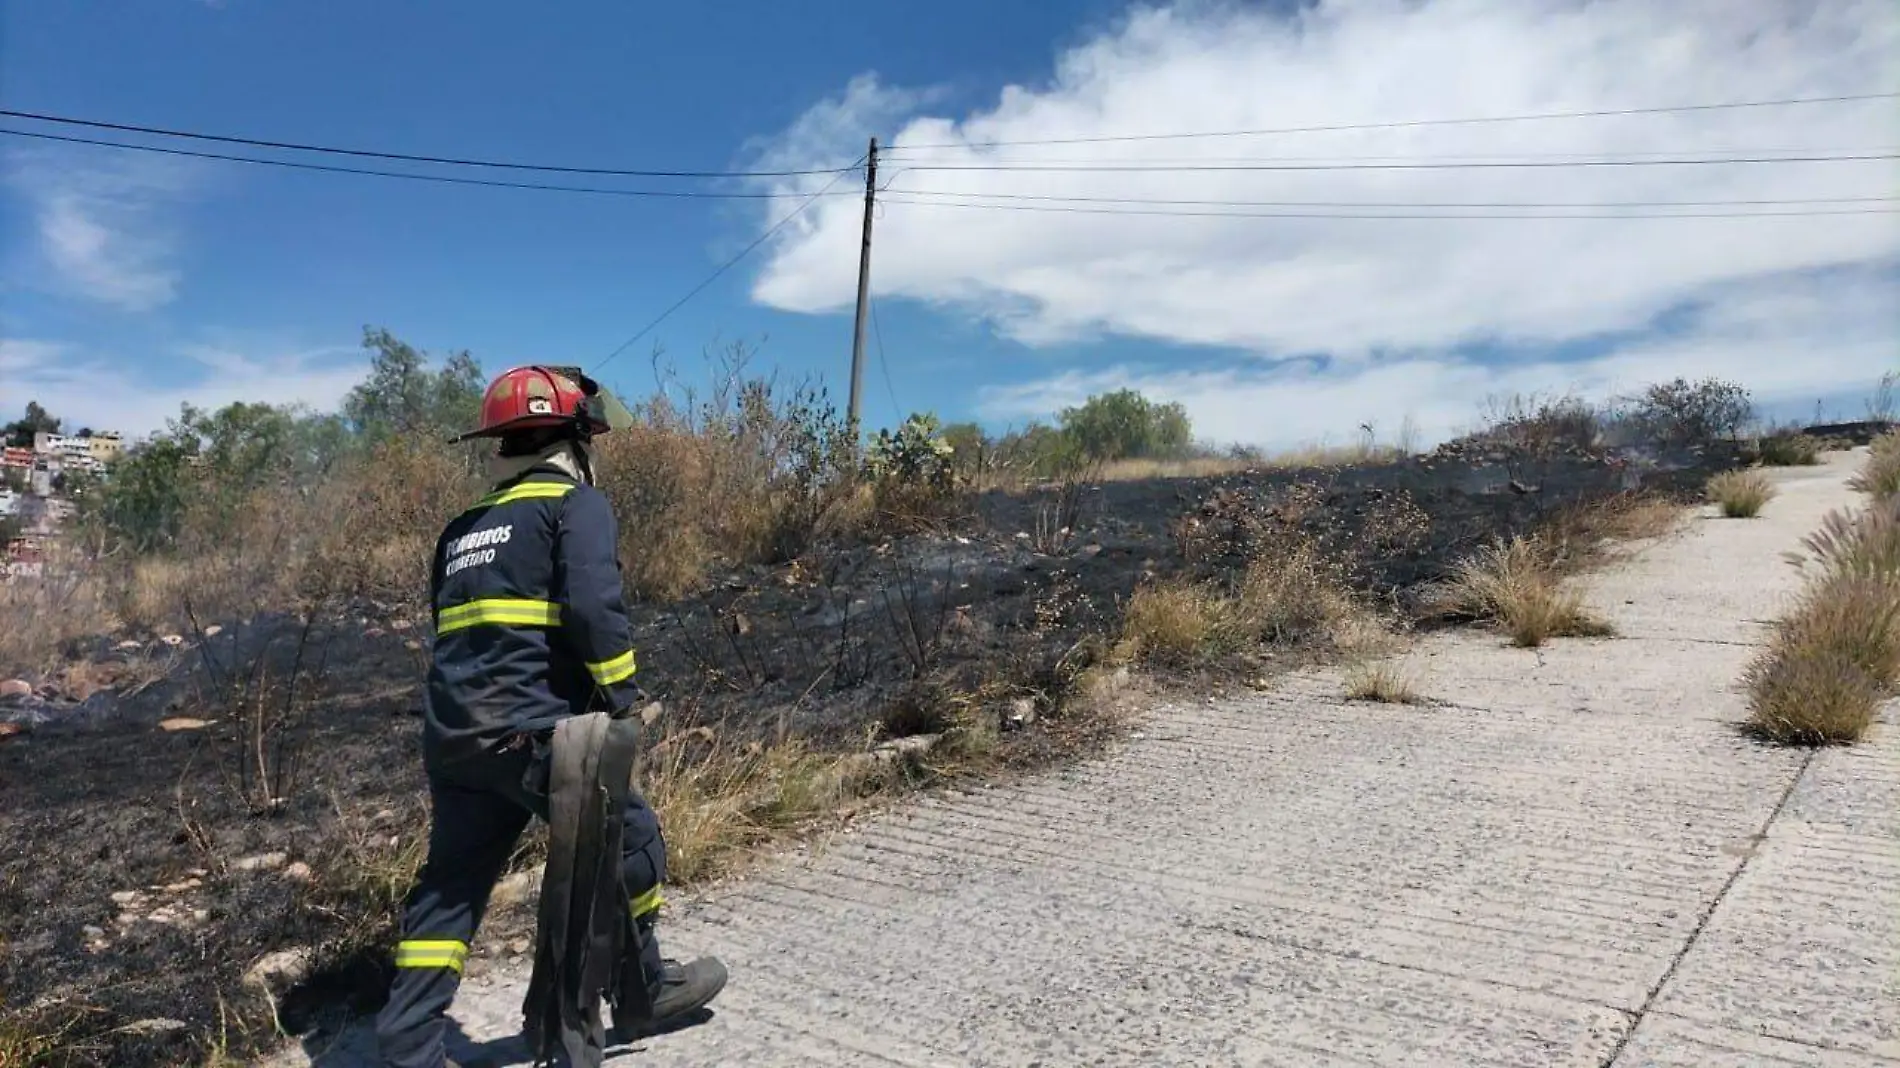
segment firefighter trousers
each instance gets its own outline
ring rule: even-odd
[[[544,743],[488,754],[432,771],[430,778],[432,818],[427,857],[421,875],[405,904],[391,996],[375,1022],[382,1063],[389,1068],[442,1068],[445,1062],[446,1013],[458,989],[469,945],[482,920],[491,892],[530,818],[548,816],[549,752]],[[659,948],[652,931],[665,874],[665,846],[656,817],[637,789],[629,794],[622,835],[622,875],[641,931],[643,964],[649,977],[659,975]]]

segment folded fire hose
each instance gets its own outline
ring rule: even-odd
[[[652,1016],[651,996],[639,965],[641,932],[630,916],[630,900],[621,875],[622,823],[640,741],[641,719],[633,712],[621,717],[596,712],[563,719],[552,730],[549,790],[549,855],[540,891],[536,953],[531,981],[523,1004],[524,1032],[537,1065],[552,1064],[557,1045],[575,1068],[599,1068],[606,1043],[600,1005],[604,998],[613,1006],[616,1025],[644,1022]]]

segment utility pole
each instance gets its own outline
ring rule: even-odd
[[[866,161],[865,205],[862,226],[862,234],[848,407],[848,422],[855,448],[859,440],[861,407],[861,387],[864,357],[864,338],[869,299],[869,277],[878,147],[877,139],[873,136],[870,140]]]

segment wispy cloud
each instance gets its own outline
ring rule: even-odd
[[[144,434],[160,428],[187,403],[210,410],[235,402],[300,404],[314,410],[332,410],[367,371],[366,357],[358,347],[293,348],[198,344],[175,346],[174,353],[203,368],[200,372],[159,382],[127,371],[128,361],[55,340],[0,337],[0,372],[6,376],[5,403],[14,407],[33,399],[72,425],[116,429],[129,434]],[[0,412],[7,419],[16,414]]]
[[[1895,285],[1879,268],[1900,258],[1900,217],[1460,219],[1327,218],[1339,214],[1423,214],[1435,209],[1350,206],[1469,204],[1466,214],[1507,214],[1491,204],[1570,205],[1891,197],[1897,172],[1892,162],[1398,170],[933,170],[932,166],[1275,163],[1590,159],[1891,151],[1893,101],[1547,121],[1158,141],[991,145],[1192,130],[1268,129],[1891,91],[1900,9],[1885,0],[1761,0],[1685,5],[1638,0],[1329,0],[1290,7],[1188,1],[1137,8],[1123,22],[1060,55],[1046,84],[1005,87],[992,107],[961,115],[914,112],[893,137],[872,282],[878,293],[956,309],[1032,346],[1115,336],[1243,352],[1252,361],[1220,376],[1149,369],[1142,379],[1189,397],[1202,421],[1275,437],[1325,404],[1332,427],[1359,422],[1355,409],[1429,405],[1511,377],[1544,383],[1632,370],[1645,378],[1697,364],[1780,384],[1789,373],[1825,380],[1847,365],[1840,353],[1896,320]],[[846,197],[808,211],[805,225],[778,241],[752,295],[773,308],[815,312],[848,308],[854,295],[858,207]],[[997,411],[1128,372],[1080,363],[1041,384],[990,397]],[[795,126],[780,162],[850,159],[859,130],[839,129],[828,148],[812,145],[818,121]],[[1814,291],[1809,279],[1838,270],[1874,271],[1867,300]],[[1788,300],[1835,311],[1799,321],[1761,315],[1748,331],[1721,326]],[[1596,370],[1541,354],[1612,336]],[[1687,308],[1703,341],[1658,341],[1649,334]],[[1096,214],[1128,210],[1277,212],[1269,218]],[[1252,203],[1253,207],[1128,205],[1127,199]],[[1804,346],[1798,363],[1756,342],[1766,335]],[[1629,209],[1564,207],[1516,213],[1606,215]],[[1510,367],[1473,363],[1466,354],[1480,348]],[[1775,209],[1713,206],[1711,212]]]
[[[179,238],[172,211],[192,194],[198,169],[182,161],[89,155],[54,150],[17,150],[4,157],[7,184],[27,205],[44,270],[39,283],[66,295],[133,312],[148,311],[169,304],[179,292],[182,277],[174,262]]]
[[[985,418],[1003,422],[1042,418],[1093,393],[1126,387],[1183,404],[1193,415],[1198,435],[1215,442],[1283,446],[1343,440],[1362,422],[1389,436],[1409,422],[1428,445],[1473,428],[1488,397],[1516,394],[1573,394],[1595,400],[1623,395],[1661,379],[1715,377],[1746,383],[1763,407],[1800,408],[1820,398],[1867,392],[1895,363],[1895,293],[1900,290],[1900,262],[1865,269],[1765,279],[1727,289],[1699,308],[1682,312],[1684,321],[1577,359],[1540,351],[1503,364],[1443,352],[1360,364],[1316,366],[1313,362],[1240,360],[1219,369],[1174,370],[1150,365],[1067,371],[1041,380],[983,391],[980,407]]]

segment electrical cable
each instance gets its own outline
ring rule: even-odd
[[[1894,202],[1900,197],[1885,196],[1654,201],[1534,202],[1524,201],[1476,202],[1282,201],[1084,196],[886,188],[879,192],[908,196],[983,198],[995,200],[1105,204],[1213,207],[1281,207],[1421,209],[1436,208],[1554,209],[1704,207],[1739,206],[1787,206],[1809,204],[1853,204]]]
[[[727,171],[628,169],[565,165],[549,165],[401,153],[209,134],[198,132],[83,119],[0,108],[0,117],[98,129],[266,148],[430,164],[607,176],[665,178],[750,178],[812,176],[838,173],[838,169],[822,169],[763,171]]]
[[[596,372],[658,326],[684,305],[815,204],[835,185],[856,168],[839,171],[820,189],[807,195],[796,207],[709,275],[595,365]],[[865,157],[860,156],[858,163],[863,164]]]
[[[1870,101],[1900,97],[1900,91],[1681,105],[1534,113],[1483,117],[1426,119],[1235,130],[1141,134],[1064,138],[1003,140],[891,146],[895,150],[992,148],[1008,146],[1086,144],[1315,133],[1457,125],[1470,125],[1644,115]]]
[[[903,411],[896,395],[881,334],[881,326],[879,322],[875,297],[867,292],[867,303],[870,313],[880,366],[894,414],[898,417],[902,417]]]
[[[350,167],[301,161],[272,159],[130,143],[29,131],[0,128],[0,135],[5,135],[162,154],[330,173],[351,174],[470,186],[644,198],[681,199],[775,199],[782,194],[766,192],[719,192],[703,190],[676,190],[630,189],[523,182]]]
[[[1080,166],[1103,164],[1143,164],[1156,166],[1218,164],[1326,163],[1331,164],[1398,162],[1482,163],[1539,160],[1587,162],[1606,159],[1643,159],[1697,154],[1727,157],[1776,157],[1810,155],[1847,155],[1900,151],[1900,146],[1888,145],[1844,147],[1809,146],[1793,147],[1699,147],[1664,150],[1622,150],[1604,149],[1587,152],[1434,153],[1428,154],[1265,156],[1104,156],[1071,159],[1042,157],[1006,158],[990,155],[956,157],[910,156],[901,150],[880,151],[880,159],[886,163],[923,165],[964,163],[977,159],[993,164],[1062,164]]]
[[[885,199],[889,203],[923,207],[1157,217],[1288,219],[1431,220],[1465,220],[1674,219],[1756,218],[1897,214],[1900,208],[1884,208],[1799,211],[1660,213],[1517,213],[1513,214],[1465,213],[1354,214],[1334,212],[1262,212],[1137,209],[1035,204],[984,204],[938,200],[906,200],[901,192]]]
[[[1547,169],[1566,168],[1849,162],[1900,159],[1900,152],[1877,152],[1787,156],[1627,158],[1623,159],[1479,161],[1467,162],[1434,161],[1291,164],[1276,163],[1192,164],[1161,165],[1105,162],[1082,164],[1004,163],[903,163],[896,166],[897,172],[916,171],[1184,173],[1195,172],[1314,172],[1371,170]]]

